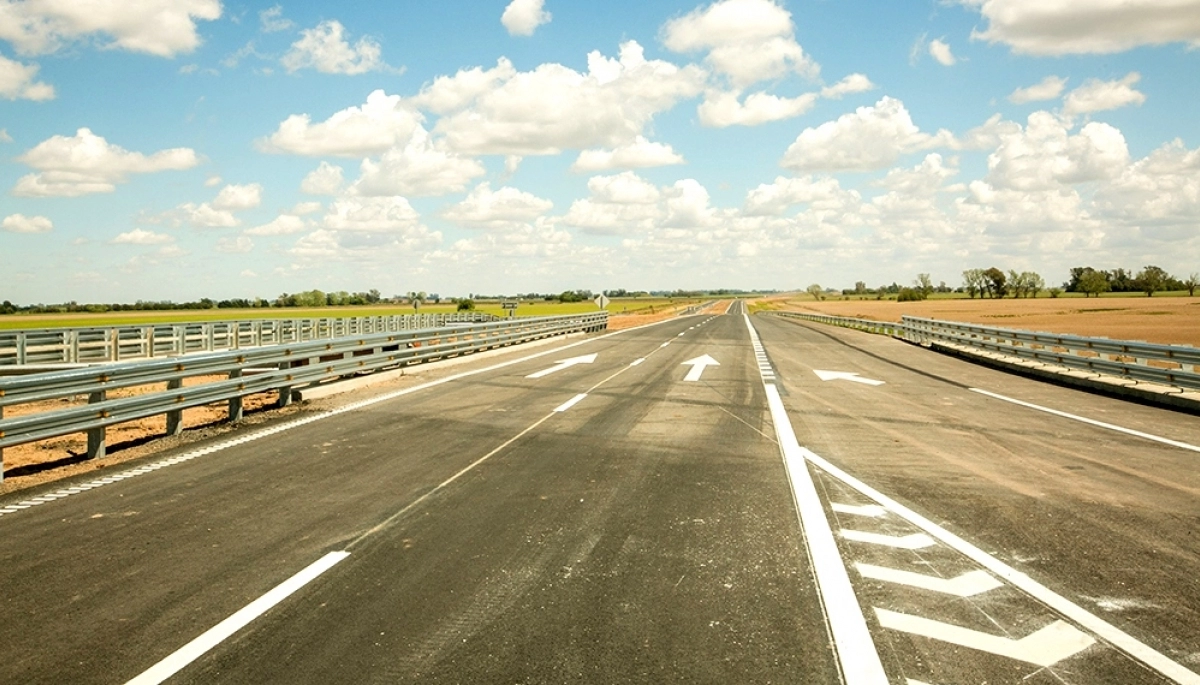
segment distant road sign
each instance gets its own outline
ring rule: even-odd
[[[508,310],[516,310],[520,302],[516,301],[510,301],[506,300],[501,303],[502,308]]]
[[[600,309],[606,308],[610,301],[605,295],[601,294],[595,297],[595,302]]]

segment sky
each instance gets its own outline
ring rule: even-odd
[[[956,287],[969,267],[1036,272],[1051,286],[1066,281],[1071,266],[1137,269],[1153,263],[1182,278],[1200,268],[1200,0],[716,0],[607,0],[264,2],[190,0],[0,0],[0,299],[20,304],[278,296],[303,290],[514,294],[568,290],[790,289],[912,283],[920,272]]]

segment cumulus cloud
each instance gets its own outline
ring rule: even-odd
[[[310,29],[301,32],[301,38],[295,42],[280,61],[289,74],[305,68],[315,69],[321,73],[355,75],[386,68],[380,44],[370,37],[362,37],[352,47],[345,38],[345,29],[341,23],[335,20],[327,20]]]
[[[570,169],[575,172],[585,172],[654,167],[682,164],[686,161],[667,144],[652,142],[642,136],[638,136],[629,144],[612,150],[594,149],[581,151]]]
[[[552,17],[550,13],[544,10],[544,0],[513,0],[502,13],[501,22],[510,35],[519,36],[532,36],[537,27],[550,22]]]
[[[283,11],[281,6],[278,4],[270,8],[260,11],[259,15],[261,30],[266,33],[278,32],[288,30],[295,26],[294,22],[283,17]]]
[[[294,214],[281,214],[268,223],[246,229],[243,234],[249,236],[274,236],[294,234],[305,231],[311,226],[302,218]]]
[[[796,178],[778,177],[770,184],[761,184],[747,193],[744,211],[747,216],[759,216],[782,215],[788,208],[799,205],[808,205],[809,209],[845,213],[853,211],[861,202],[861,197],[857,191],[843,189],[837,179],[829,177],[817,178],[810,175]]]
[[[178,222],[185,222],[193,226],[201,228],[228,228],[238,226],[240,222],[234,214],[228,210],[217,209],[209,203],[202,203],[198,204],[189,202],[181,205],[172,213],[166,214],[168,218],[174,217]]]
[[[218,252],[229,254],[243,254],[252,251],[254,244],[252,240],[248,237],[242,236],[224,237],[219,239],[214,249]]]
[[[302,192],[313,195],[339,195],[344,187],[344,171],[342,167],[322,161],[317,168],[305,176],[301,183],[300,188]]]
[[[621,45],[619,59],[608,58],[597,52],[589,53],[587,74],[553,63],[543,64],[529,72],[506,71],[504,63],[491,73],[469,71],[467,78],[435,82],[432,90],[418,100],[436,99],[444,107],[456,98],[462,108],[440,119],[433,131],[444,138],[449,149],[466,154],[546,155],[559,153],[562,149],[615,148],[634,142],[657,113],[671,109],[679,100],[695,96],[702,91],[706,74],[696,66],[680,68],[665,61],[645,60],[642,47],[632,40]]]
[[[50,232],[53,228],[53,223],[49,218],[42,216],[26,216],[22,214],[14,214],[6,217],[0,222],[0,226],[4,231],[16,233],[41,233]]]
[[[818,99],[817,93],[808,93],[792,98],[781,97],[763,92],[754,92],[741,101],[737,92],[722,92],[710,91],[697,110],[702,124],[721,128],[736,125],[752,126],[794,117],[809,111]]]
[[[1015,104],[1025,104],[1030,102],[1052,100],[1060,97],[1066,85],[1067,79],[1052,75],[1046,77],[1039,83],[1029,87],[1016,89],[1008,96],[1008,100]]]
[[[942,40],[938,39],[931,40],[928,47],[929,53],[935,60],[944,66],[952,66],[956,64],[957,60],[948,44]]]
[[[390,196],[392,197],[342,197],[333,202],[323,220],[324,226],[328,229],[338,231],[356,231],[381,233],[392,232],[403,232],[417,229],[420,225],[420,216],[404,197]]]
[[[512,187],[503,187],[493,192],[489,183],[482,183],[474,188],[463,201],[449,208],[442,213],[443,218],[462,224],[473,226],[493,226],[532,221],[548,212],[553,206],[552,202]]]
[[[460,70],[452,76],[439,76],[431,83],[422,88],[419,94],[412,99],[412,104],[418,108],[440,114],[445,114],[466,108],[478,98],[517,76],[518,72],[509,59],[501,58],[497,60],[497,65],[489,70],[478,67]]]
[[[1181,42],[1200,47],[1200,0],[1090,0],[1086,2],[1046,2],[1042,0],[960,0],[964,5],[976,8],[987,21],[985,29],[973,31],[972,38],[1009,45],[1015,52],[1040,55],[1105,54],[1121,52],[1140,46]]]
[[[6,58],[0,54],[0,97],[12,100],[23,99],[37,101],[51,100],[56,96],[53,86],[34,80],[40,67],[34,64],[28,65]]]
[[[1157,149],[1145,158],[1133,163],[1110,183],[1097,190],[1095,202],[1099,210],[1104,216],[1117,218],[1137,225],[1175,224],[1193,231],[1200,213],[1200,149],[1189,150],[1178,138]]]
[[[1118,81],[1103,81],[1091,79],[1069,93],[1064,100],[1064,114],[1069,116],[1116,109],[1131,105],[1141,105],[1147,97],[1133,87],[1140,79],[1140,74],[1132,72]]]
[[[111,243],[116,244],[145,245],[160,245],[170,243],[174,241],[173,237],[167,234],[156,233],[142,229],[136,229],[120,234],[112,239]]]
[[[740,89],[761,81],[779,78],[790,73],[816,78],[820,67],[807,56],[795,39],[791,13],[771,0],[721,0],[666,22],[661,32],[662,43],[677,54],[707,51],[706,64],[715,71],[727,77],[735,88]]]
[[[375,196],[392,195],[421,196],[435,196],[464,190],[470,181],[486,172],[482,163],[441,149],[423,127],[417,126],[406,143],[388,150],[376,161],[364,159],[361,164],[360,178],[353,185],[353,192],[359,195]]]
[[[259,182],[243,185],[228,184],[224,187],[213,201],[212,205],[215,209],[237,211],[258,207],[261,203],[263,187]]]
[[[258,147],[266,152],[285,153],[309,156],[334,156],[357,157],[381,153],[408,140],[423,119],[422,115],[409,106],[398,96],[388,95],[382,90],[376,90],[369,94],[365,103],[360,107],[350,107],[336,112],[325,121],[313,125],[309,114],[292,115],[283,121],[272,135],[257,142]]]
[[[885,168],[893,163],[903,154],[954,143],[953,135],[941,130],[936,136],[919,131],[902,101],[885,96],[873,106],[864,107],[814,128],[806,128],[788,148],[781,162],[782,167],[800,171],[818,170],[833,171],[865,171]]]
[[[31,55],[52,53],[78,40],[98,34],[112,38],[104,47],[146,53],[162,57],[169,57],[193,51],[201,42],[196,30],[196,20],[214,21],[221,16],[220,0],[91,0],[85,3],[66,0],[16,1],[0,0],[0,39],[10,42],[20,54]]]
[[[832,86],[825,87],[821,91],[820,96],[828,99],[839,99],[845,95],[850,94],[870,91],[876,88],[876,85],[870,81],[866,75],[859,73],[854,73],[847,76],[837,83]]]
[[[16,159],[39,171],[20,178],[12,191],[14,195],[32,197],[73,197],[91,193],[112,192],[116,185],[127,181],[129,175],[188,169],[200,163],[195,152],[188,148],[176,148],[159,151],[148,156],[141,153],[127,151],[120,147],[109,143],[86,128],[80,128],[74,137],[56,135],[44,141]]]
[[[565,216],[561,220],[564,224],[581,228],[587,233],[612,235],[649,230],[666,214],[662,205],[663,193],[653,184],[632,172],[628,171],[615,175],[593,177],[588,181],[589,197],[575,200]]]
[[[1093,122],[1087,124],[1076,134],[1071,135],[1068,121],[1046,112],[1035,112],[1029,116],[1026,126],[1001,137],[1000,145],[988,158],[987,183],[994,188],[1022,191],[1056,190],[1065,185],[1110,179],[1120,174],[1129,164],[1128,148],[1121,132],[1108,124]]]

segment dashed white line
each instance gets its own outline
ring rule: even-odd
[[[568,410],[576,404],[584,399],[588,396],[587,393],[580,393],[553,410],[555,412],[564,412]]]

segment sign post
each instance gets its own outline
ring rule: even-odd
[[[610,301],[604,294],[599,294],[594,298],[594,302],[595,302],[599,309],[605,309]]]
[[[519,304],[519,300],[502,300],[501,305],[504,310],[507,310],[507,314],[509,318],[515,317],[515,311]]]

